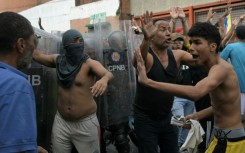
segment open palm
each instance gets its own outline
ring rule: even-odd
[[[143,31],[145,39],[149,39],[153,37],[157,31],[157,29],[155,25],[153,23],[153,18],[152,20],[153,16],[153,14],[151,11],[149,14],[149,11],[145,11],[147,12],[143,14],[144,18],[142,19],[141,17],[141,21],[143,26]]]

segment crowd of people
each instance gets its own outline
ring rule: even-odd
[[[232,12],[229,3],[227,9],[220,17],[216,24],[212,24],[212,19],[215,14],[211,7],[208,12],[206,22],[195,22],[190,29],[183,8],[175,7],[170,10],[171,21],[163,19],[155,19],[152,12],[146,11],[140,19],[142,24],[138,26],[132,17],[132,31],[137,35],[144,35],[140,46],[136,48],[131,62],[127,56],[127,38],[123,31],[110,31],[107,37],[108,45],[110,52],[105,55],[111,58],[110,65],[121,60],[111,57],[125,57],[126,62],[132,64],[137,72],[136,77],[136,91],[133,106],[134,129],[139,153],[169,153],[190,152],[223,153],[227,152],[238,153],[245,153],[245,132],[244,128],[245,114],[245,80],[243,76],[245,72],[245,25],[241,25],[245,14],[233,20],[230,30],[226,31],[224,24],[224,18]],[[32,59],[45,66],[55,68],[58,82],[58,95],[57,112],[54,118],[51,141],[53,153],[71,153],[74,146],[78,152],[95,153],[101,152],[102,137],[100,123],[97,117],[97,99],[109,90],[120,90],[119,86],[125,85],[127,81],[121,79],[121,84],[114,83],[121,77],[125,79],[128,75],[111,72],[106,65],[88,55],[84,50],[85,43],[83,35],[78,30],[70,29],[64,32],[62,36],[62,43],[65,54],[45,54],[37,48],[37,40],[32,25],[25,17],[13,12],[2,12],[0,16],[0,119],[2,125],[0,129],[0,152],[5,153],[11,152],[26,153],[48,153],[45,149],[38,145],[37,140],[36,109],[35,95],[31,85],[27,80],[27,75],[20,70],[28,68]],[[114,135],[113,140],[119,153],[130,153],[127,124],[128,117],[121,123],[114,121],[108,128]],[[201,141],[195,139],[194,146],[187,143],[190,134],[197,125],[204,129],[206,135],[201,134]],[[181,122],[182,126],[172,124],[173,117]],[[122,120],[115,114],[121,110],[119,106],[113,114],[116,120]],[[182,23],[182,27],[175,27],[178,20]],[[127,91],[113,94],[119,97]],[[39,22],[40,28],[44,30],[40,17]],[[206,127],[210,121],[211,127]],[[185,150],[181,150],[184,146]]]
[[[179,152],[172,148],[181,147],[187,138],[183,131],[179,131],[179,139],[174,134],[174,126],[169,123],[170,118],[159,113],[164,113],[175,116],[187,116],[181,120],[185,121],[195,119],[200,121],[209,117],[214,119],[214,125],[213,132],[214,138],[211,144],[200,145],[199,152],[216,152],[223,152],[227,151],[236,152],[244,152],[244,127],[242,126],[244,107],[243,87],[244,83],[241,77],[245,72],[244,66],[245,60],[240,58],[244,57],[244,25],[241,24],[245,16],[243,15],[233,20],[230,31],[226,33],[222,20],[232,12],[229,6],[220,18],[218,24],[212,25],[211,21],[214,15],[211,8],[208,13],[206,22],[200,23],[195,23],[189,31],[185,23],[185,16],[182,14],[183,10],[179,8],[172,8],[170,12],[171,19],[170,24],[164,20],[154,20],[150,12],[145,12],[142,23],[142,31],[144,35],[144,39],[140,47],[136,52],[134,64],[138,71],[138,82],[134,113],[136,134],[139,141],[139,152],[158,152],[158,147],[160,147],[160,152],[164,152],[171,148],[163,145],[173,146],[169,152]],[[177,19],[181,20],[183,26],[181,31],[174,28]],[[205,106],[195,112],[195,105],[198,105],[200,101]],[[189,53],[181,57],[181,50],[185,50]],[[185,130],[189,127],[187,124],[180,128]],[[165,129],[168,128],[166,124],[171,127],[172,132]],[[231,64],[225,61],[230,58]],[[205,72],[200,76],[200,70]],[[171,81],[176,76],[176,82]],[[147,97],[156,97],[153,99],[147,99]],[[168,106],[172,106],[172,115],[170,112],[171,108]],[[186,61],[191,54],[192,58]],[[167,131],[169,134],[160,134]],[[155,117],[160,115],[163,119]],[[172,48],[172,52],[168,51]],[[183,72],[188,69],[190,71]],[[168,73],[171,71],[176,73]],[[205,146],[209,146],[208,150]],[[179,82],[180,80],[186,82]],[[174,98],[173,96],[179,96]],[[233,110],[230,110],[231,106]]]

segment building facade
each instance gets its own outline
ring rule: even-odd
[[[9,11],[18,12],[28,9],[32,7],[34,7],[47,2],[51,0],[20,0],[22,1],[18,0],[0,0],[0,12]]]
[[[218,20],[219,14],[223,13],[227,7],[227,0],[167,0],[166,1],[158,0],[145,1],[139,0],[52,0],[21,0],[23,1],[14,0],[8,1],[4,0],[0,0],[0,12],[6,11],[10,11],[19,12],[26,17],[31,21],[33,26],[38,27],[38,18],[41,17],[43,26],[48,32],[55,31],[64,31],[70,28],[74,28],[79,30],[84,33],[88,32],[88,29],[86,25],[93,23],[91,20],[91,16],[100,14],[105,13],[107,21],[112,22],[119,20],[129,20],[133,14],[140,25],[139,18],[146,10],[153,11],[154,15],[153,14],[154,18],[161,18],[170,19],[170,15],[169,12],[171,8],[176,6],[184,8],[184,10],[187,16],[190,26],[195,22],[200,21],[204,21],[209,8],[212,7],[215,12],[217,13],[214,17],[214,23]],[[232,11],[231,16],[232,18],[239,17],[240,15],[245,13],[245,0],[229,0],[231,3]],[[181,26],[179,22],[177,22],[177,26]]]

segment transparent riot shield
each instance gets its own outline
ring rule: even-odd
[[[38,145],[39,145],[50,151],[50,147],[51,135],[53,121],[57,108],[57,88],[56,73],[55,69],[50,68],[43,66],[39,64],[34,61],[32,61],[31,66],[29,69],[23,70],[28,76],[28,78],[33,87],[35,95],[36,101],[37,122],[38,134]],[[43,51],[46,51],[47,54],[51,54],[58,53],[61,49],[61,39],[42,30],[41,30],[34,28],[36,34],[38,38],[38,44],[37,48]]]
[[[101,126],[105,128],[115,124],[119,124],[124,122],[128,122],[128,118],[132,115],[132,107],[134,99],[135,93],[135,70],[132,65],[132,61],[133,53],[132,44],[131,21],[119,21],[117,22],[103,22],[95,24],[94,33],[99,42],[98,43],[98,47],[96,51],[97,56],[99,61],[114,75],[114,79],[110,83],[107,91],[98,101],[98,116]]]
[[[97,55],[96,51],[98,47],[97,45],[98,45],[97,41],[98,42],[97,38],[96,38],[94,33],[83,33],[82,36],[83,34],[84,42],[84,52],[87,53],[90,57],[91,58],[95,60],[98,60],[98,53]]]

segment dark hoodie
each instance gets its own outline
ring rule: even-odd
[[[89,57],[88,55],[84,53],[84,43],[80,43],[78,44],[76,43],[72,44],[71,42],[76,38],[83,38],[81,33],[79,31],[72,29],[70,29],[63,34],[62,41],[65,50],[65,54],[61,55],[58,56],[56,60],[56,68],[58,80],[61,85],[66,88],[67,88],[71,87],[72,83],[80,69],[82,65]]]

